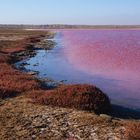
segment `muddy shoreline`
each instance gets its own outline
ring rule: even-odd
[[[15,68],[30,75],[34,77],[39,81],[42,86],[42,88],[54,88],[58,86],[63,85],[63,81],[56,81],[51,78],[52,79],[48,78],[39,78],[38,75],[39,72],[37,71],[30,71],[26,70],[25,66],[28,65],[24,60],[26,61],[28,59],[35,56],[36,55],[38,50],[51,50],[55,47],[56,43],[52,40],[54,38],[55,34],[56,33],[51,33],[53,34],[49,37],[46,37],[40,38],[40,41],[34,44],[32,44],[32,48],[28,49],[24,51],[18,52],[12,55],[17,58],[17,61],[15,62],[14,63]],[[22,63],[19,63],[20,62]]]

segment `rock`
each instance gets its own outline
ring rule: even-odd
[[[35,46],[37,48],[42,48],[46,50],[50,50],[54,48],[55,44],[55,42],[51,40],[45,40],[43,41],[42,41]]]
[[[100,117],[111,119],[112,117],[106,114],[100,114]]]
[[[32,124],[34,128],[46,128],[47,126],[46,122],[43,121],[42,118],[38,118],[38,119],[33,120]]]
[[[100,117],[104,118],[102,119],[109,121],[107,122],[111,122],[113,118],[111,116],[104,114],[100,114]]]
[[[22,130],[22,127],[21,126],[17,126],[16,129],[18,131]]]
[[[34,71],[30,71],[32,72],[28,72],[27,74],[32,75],[36,75],[40,72]]]
[[[36,63],[38,64],[34,64],[33,66],[38,66],[40,64]]]
[[[33,140],[35,137],[36,139],[36,135],[32,135]]]

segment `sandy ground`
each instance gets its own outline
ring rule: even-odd
[[[42,139],[47,140],[45,139],[54,140],[66,140],[70,139],[77,140],[108,140],[106,139],[115,140],[125,140],[125,128],[123,125],[123,121],[111,117],[106,115],[101,114],[103,115],[98,116],[93,113],[82,111],[75,110],[71,109],[62,108],[47,106],[36,105],[29,102],[31,101],[24,96],[18,96],[20,97],[10,98],[12,99],[2,100],[0,103],[0,139],[2,140],[29,139]]]

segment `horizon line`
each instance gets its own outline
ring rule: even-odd
[[[42,26],[40,25],[45,26],[49,26],[53,25],[60,26],[140,26],[140,24],[58,24],[60,23],[56,24],[25,24],[19,23],[21,24],[17,23],[19,24],[13,23],[7,23],[1,24],[0,22],[0,26],[3,25],[14,25],[23,26],[21,25],[26,26],[26,25],[29,26],[27,25],[32,26]]]

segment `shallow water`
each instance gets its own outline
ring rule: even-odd
[[[66,83],[88,83],[97,85],[103,91],[108,94],[111,99],[113,103],[140,110],[140,64],[140,30],[112,30],[66,30],[56,31],[58,32],[54,39],[57,44],[53,50],[46,51],[44,50],[38,50],[36,56],[25,61],[29,64],[25,66],[27,70],[39,71],[39,77],[48,77],[52,79],[60,81],[64,79]]]

